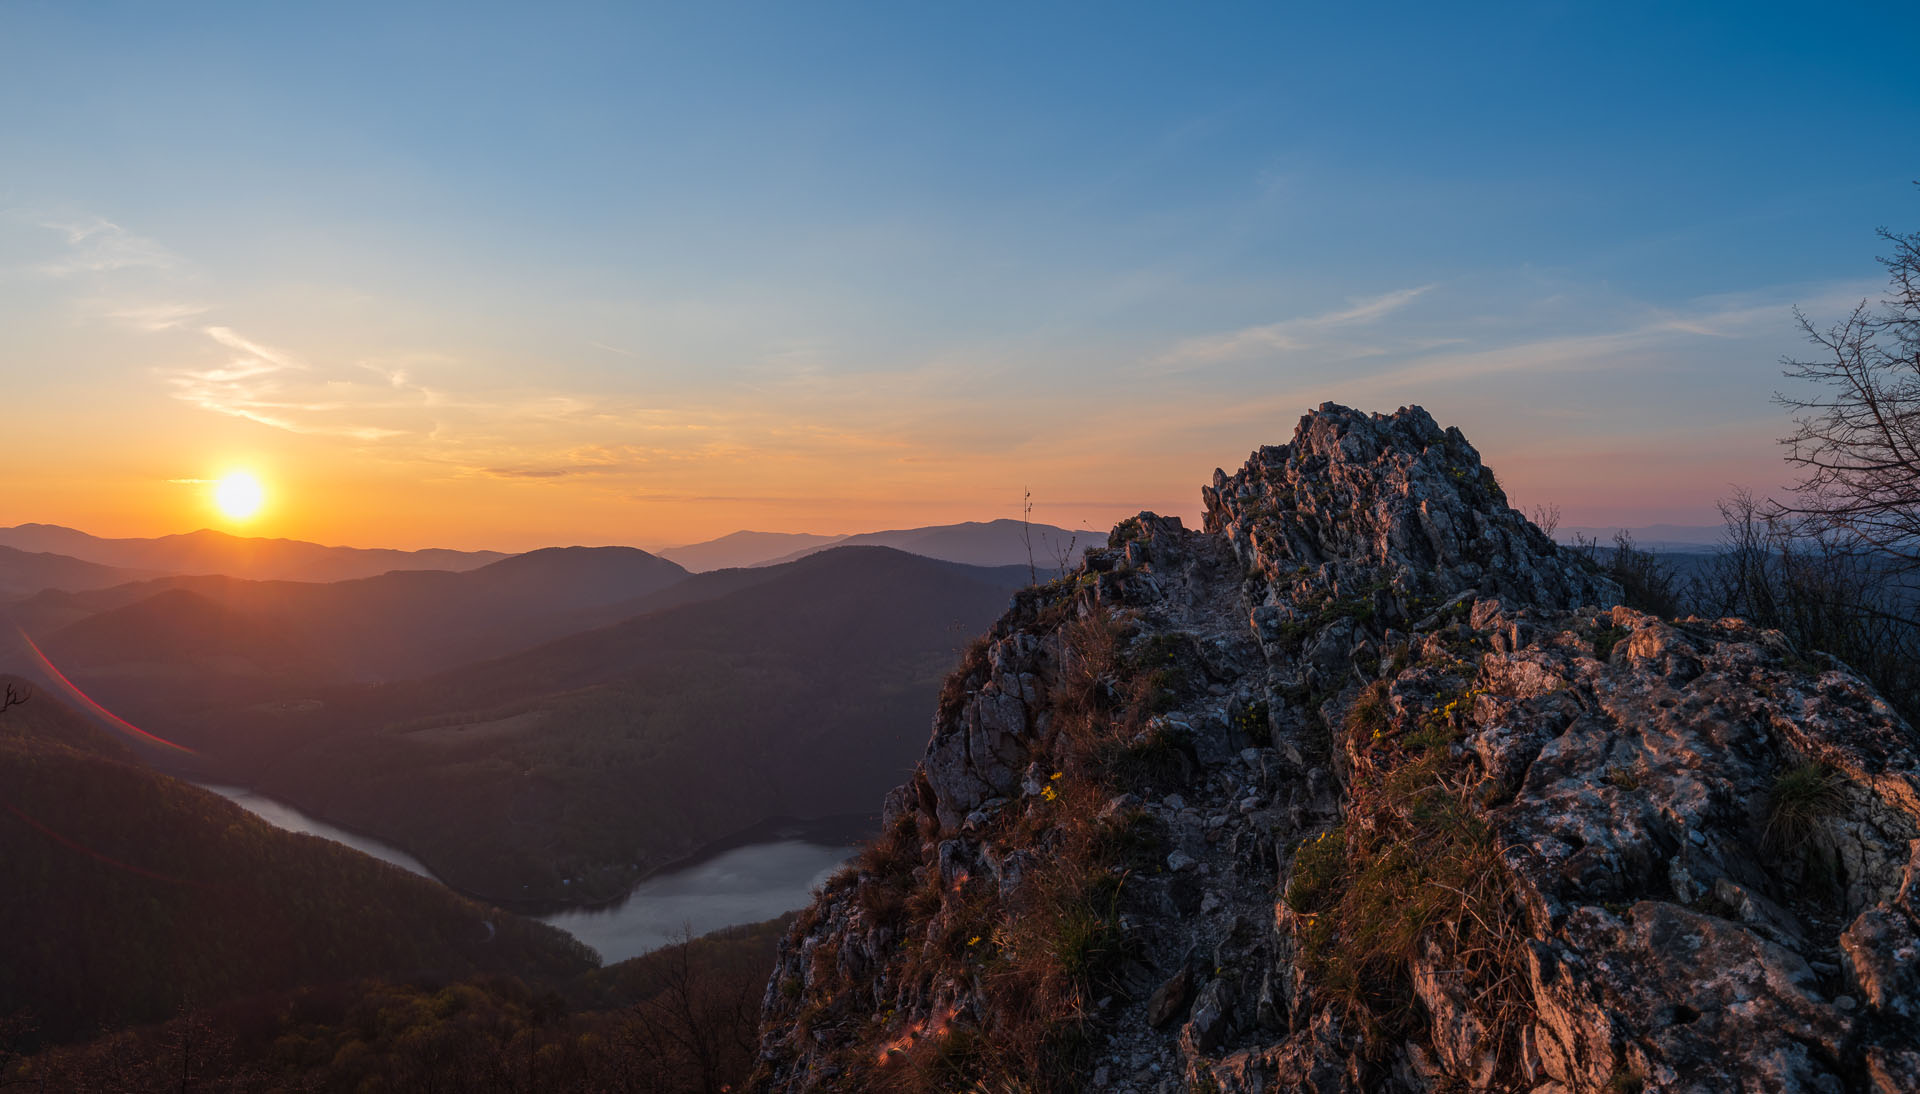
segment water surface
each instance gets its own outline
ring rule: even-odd
[[[598,952],[607,963],[618,962],[719,928],[767,920],[810,903],[812,891],[852,855],[854,848],[791,840],[744,845],[671,873],[660,874],[638,883],[623,903],[603,909],[572,910],[542,917],[541,921],[568,932]]]
[[[248,788],[204,783],[196,783],[201,787],[221,795],[268,823],[284,830],[309,834],[332,840],[421,876],[438,880],[419,860],[399,849],[375,839],[350,832],[316,819],[287,804],[261,795]]]
[[[853,854],[853,847],[788,837],[736,846],[684,867],[643,880],[620,903],[597,909],[565,911],[535,918],[571,934],[596,951],[609,964],[647,953],[680,940],[726,927],[764,921],[807,905],[813,890]],[[276,827],[330,839],[424,877],[437,879],[418,859],[391,845],[320,821],[291,806],[242,787],[200,783]]]

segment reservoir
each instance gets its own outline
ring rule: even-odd
[[[609,965],[666,946],[689,934],[695,936],[722,928],[767,920],[808,904],[813,890],[853,854],[853,847],[792,838],[743,844],[639,882],[622,902],[603,908],[570,910],[535,918],[577,937]],[[434,876],[420,861],[400,849],[322,822],[286,804],[239,787],[199,783],[280,829],[325,837],[427,878]]]
[[[570,910],[539,918],[544,922],[568,932],[612,963],[727,926],[765,921],[808,904],[812,891],[850,857],[854,849],[793,840],[743,845],[677,870],[656,875],[638,883],[624,901],[608,908]]]
[[[248,788],[204,783],[195,783],[203,788],[219,794],[268,823],[284,830],[314,835],[340,843],[366,854],[424,877],[433,878],[432,874],[419,860],[399,849],[370,838],[346,831],[313,818],[288,805],[260,795]]]

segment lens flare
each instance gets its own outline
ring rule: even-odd
[[[138,727],[108,710],[85,693],[58,669],[22,628],[17,631],[31,651],[41,669],[54,679],[74,699],[116,728],[134,737],[187,754],[195,754],[195,750],[166,739]]]

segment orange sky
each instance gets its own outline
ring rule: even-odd
[[[1468,433],[1522,509],[1557,503],[1567,525],[1714,524],[1717,497],[1781,486],[1780,357],[1807,349],[1792,308],[1826,322],[1885,289],[1872,228],[1913,223],[1910,155],[1887,135],[1911,120],[1916,85],[1895,66],[1862,66],[1842,15],[1726,28],[1652,13],[1419,11],[1384,23],[1363,12],[1250,9],[1197,20],[1174,4],[991,16],[906,5],[841,21],[789,4],[742,19],[719,8],[600,8],[452,19],[431,10],[256,5],[231,11],[0,4],[0,89],[8,152],[0,158],[0,523],[55,522],[106,536],[152,536],[204,527],[361,546],[519,549],[567,543],[681,544],[744,529],[833,533],[1020,516],[1024,490],[1045,523],[1099,530],[1144,507],[1194,518],[1200,485],[1327,399],[1379,412],[1416,402]],[[238,467],[266,483],[269,503],[255,520],[232,525],[209,507],[207,481]],[[1780,149],[1790,129],[1851,150],[1846,170]],[[1809,58],[1810,33],[1841,47]],[[1806,79],[1778,80],[1783,54]]]

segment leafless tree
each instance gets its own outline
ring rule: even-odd
[[[696,961],[691,930],[683,930],[679,943],[653,954],[654,972],[659,978],[659,991],[630,1010],[629,1033],[637,1049],[659,1069],[654,1084],[641,1087],[692,1094],[717,1094],[738,1084],[751,1063],[757,1029],[761,976],[735,971],[704,968]]]
[[[1534,506],[1528,518],[1550,538],[1554,537],[1561,521],[1561,510],[1557,504],[1548,503]]]
[[[1786,376],[1818,387],[1817,393],[1777,394],[1775,399],[1794,414],[1795,431],[1783,440],[1789,461],[1801,474],[1792,503],[1780,505],[1778,515],[1812,527],[1817,532],[1837,533],[1862,548],[1883,552],[1898,561],[1897,571],[1910,577],[1920,573],[1920,233],[1898,234],[1883,228],[1877,233],[1892,249],[1878,260],[1889,273],[1889,295],[1875,308],[1864,300],[1843,320],[1823,329],[1796,309],[1795,316],[1818,353],[1809,359],[1783,358]]]
[[[0,714],[15,706],[22,705],[31,698],[31,689],[24,689],[12,683],[6,683],[4,690],[4,695],[0,697]]]
[[[1726,531],[1721,551],[1694,581],[1689,598],[1695,610],[1712,615],[1733,615],[1784,633],[1800,650],[1828,653],[1867,677],[1888,700],[1910,717],[1920,717],[1920,626],[1912,618],[1913,601],[1888,580],[1889,556],[1862,552],[1838,533],[1814,534],[1743,491],[1720,503]]]

